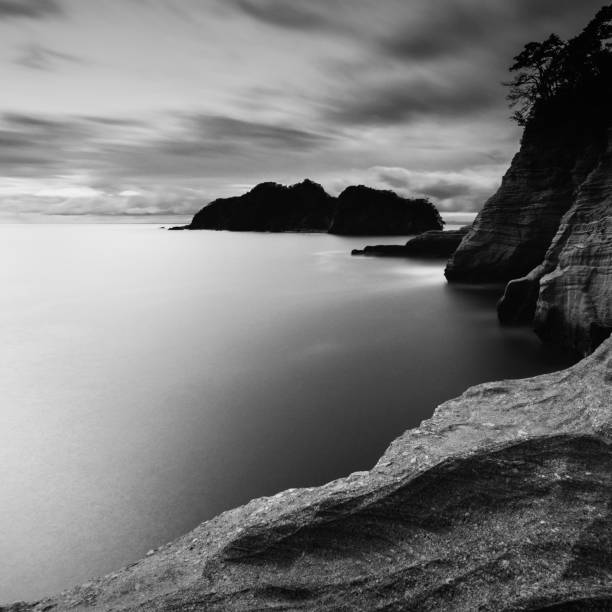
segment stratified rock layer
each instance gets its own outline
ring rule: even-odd
[[[349,235],[406,235],[444,227],[437,209],[428,200],[403,198],[390,191],[373,189],[363,186],[347,187],[337,199],[327,194],[322,186],[309,180],[288,187],[275,183],[261,183],[242,196],[215,200],[196,213],[190,225],[174,229],[203,229],[241,231],[284,232],[326,232]]]
[[[525,130],[520,151],[514,158],[498,192],[488,201],[476,219],[472,228],[450,260],[445,273],[449,281],[472,282],[504,282],[524,276],[542,262],[563,216],[574,202],[577,191],[592,170],[597,166],[606,146],[606,123],[602,116],[610,111],[604,108],[560,109],[557,115],[551,108],[548,115],[531,121]]]
[[[381,245],[367,246],[362,250],[356,249],[352,251],[352,255],[358,255],[390,257],[412,257],[435,258],[447,258],[454,252],[470,229],[468,225],[459,229],[443,231],[439,230],[431,230],[423,233],[407,241],[405,245]]]
[[[534,322],[537,333],[547,342],[571,347],[587,355],[612,332],[612,133],[611,129],[607,153],[602,157],[598,165],[581,187],[571,209],[563,218],[558,232],[546,256],[539,285],[539,293]]]
[[[519,381],[505,381],[481,385],[440,406],[431,418],[395,441],[371,472],[357,473],[319,488],[290,490],[271,498],[262,498],[219,516],[132,566],[40,603],[15,606],[11,610],[202,610],[224,612],[248,610],[395,611],[426,611],[611,610],[612,603],[612,340],[608,340],[596,353],[566,371]]]

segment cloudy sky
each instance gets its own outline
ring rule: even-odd
[[[476,210],[496,187],[519,142],[520,132],[510,121],[502,82],[513,56],[530,40],[540,40],[553,31],[565,37],[576,34],[603,3],[598,0],[0,0],[0,216],[29,213],[66,214],[190,214],[213,197],[236,194],[263,180],[294,182],[310,176],[334,194],[352,182],[390,188],[407,195],[427,195],[446,210]]]

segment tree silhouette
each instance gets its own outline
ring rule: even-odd
[[[568,41],[563,41],[557,34],[551,34],[544,42],[529,42],[516,57],[509,71],[517,73],[513,80],[503,84],[510,88],[508,98],[511,108],[516,109],[512,117],[521,125],[525,125],[542,109],[547,107],[552,101],[567,98],[585,97],[599,94],[603,96],[609,95],[612,82],[612,5],[608,5],[599,10],[595,17],[586,27],[581,34]]]

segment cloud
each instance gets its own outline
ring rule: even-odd
[[[21,185],[19,193],[8,194],[0,192],[2,206],[0,210],[1,215],[14,215],[38,213],[61,216],[75,215],[120,216],[180,215],[188,218],[211,198],[206,191],[172,186],[161,187],[157,186],[110,190],[101,190],[89,188],[55,188],[36,189]]]
[[[280,172],[293,155],[302,155],[334,142],[330,136],[284,126],[202,113],[160,116],[148,120],[125,117],[75,116],[53,117],[5,112],[0,122],[0,177],[36,186],[12,197],[22,211],[43,210],[50,214],[124,214],[194,213],[203,203],[206,195],[215,184],[213,195],[227,195],[227,179],[211,178],[233,175],[246,179],[254,172],[263,173],[271,167]],[[8,199],[2,198],[2,210],[10,208]]]
[[[363,183],[382,189],[390,189],[406,197],[425,197],[431,199],[441,210],[470,211],[479,210],[485,202],[497,189],[505,166],[492,164],[487,166],[466,169],[456,172],[412,170],[399,167],[386,167],[376,166],[363,171],[353,171],[344,177],[330,182],[328,187],[332,193],[337,193],[350,184]]]
[[[453,117],[464,117],[499,106],[499,98],[503,96],[494,88],[462,79],[450,77],[436,82],[429,77],[414,79],[366,88],[359,94],[351,89],[342,99],[331,102],[325,113],[328,120],[346,124],[369,125],[389,125],[409,122],[428,117],[446,118]]]
[[[320,3],[315,0],[307,3],[297,1],[288,2],[284,0],[230,0],[229,4],[241,12],[258,21],[277,27],[300,30],[326,29],[330,27],[329,12],[321,9]]]
[[[133,0],[122,2],[80,2],[76,0],[0,0],[0,18],[48,18],[78,4],[69,29],[59,20],[36,24],[12,21],[3,44],[3,58],[18,54],[7,73],[2,110],[29,109],[0,115],[0,182],[23,181],[20,205],[56,211],[179,211],[198,207],[203,199],[241,191],[237,186],[267,180],[289,182],[309,176],[328,185],[362,182],[433,198],[443,209],[479,207],[493,189],[518,142],[518,131],[509,121],[501,83],[507,76],[507,66],[525,42],[544,38],[552,29],[567,37],[580,29],[599,6],[598,0],[440,0],[436,2],[349,0]],[[86,70],[67,69],[84,63],[82,56],[94,58]],[[37,42],[15,48],[18,40]]]
[[[379,47],[384,55],[400,60],[427,61],[438,59],[479,44],[485,39],[494,36],[492,23],[500,17],[499,4],[496,8],[495,3],[470,2],[460,1],[453,3],[447,3],[443,11],[437,7],[421,10],[417,15],[378,40]]]
[[[0,0],[0,19],[28,18],[39,19],[62,15],[63,11],[59,3],[55,0]]]
[[[312,149],[330,142],[331,136],[313,131],[275,124],[244,120],[224,116],[203,114],[190,118],[198,128],[199,136],[218,142],[236,143],[242,146],[254,145],[266,148],[274,148],[281,147],[292,150]]]
[[[496,64],[503,62],[504,67],[510,63],[511,56],[533,37],[544,37],[554,30],[561,29],[561,35],[573,35],[577,33],[576,23],[583,25],[601,5],[601,0],[584,0],[580,3],[573,0],[517,0],[510,2],[499,0],[456,0],[444,3],[443,8],[435,4],[421,6],[378,40],[379,47],[383,54],[398,60],[429,61],[479,50],[488,52],[489,57],[496,56]]]
[[[64,63],[83,65],[85,61],[75,55],[59,52],[35,43],[24,46],[15,60],[15,63],[24,67],[37,70],[53,70],[58,66]]]

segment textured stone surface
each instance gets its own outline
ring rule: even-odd
[[[454,252],[470,229],[469,225],[459,229],[446,231],[438,230],[431,230],[423,233],[407,241],[405,245],[383,245],[367,246],[362,250],[356,249],[352,251],[352,255],[403,257],[416,257],[447,258]]]
[[[540,288],[534,322],[537,333],[547,342],[571,347],[583,354],[587,354],[612,332],[612,133],[611,129],[608,149],[596,168],[580,188],[573,206],[563,218],[558,232],[546,256],[543,266],[545,273],[540,281]]]
[[[576,193],[588,175],[597,165],[606,145],[606,124],[601,114],[609,111],[605,109],[575,109],[569,114],[566,109],[560,116],[550,115],[530,123],[524,134],[520,151],[514,158],[498,192],[486,203],[470,231],[447,265],[446,274],[449,281],[474,282],[499,282],[523,277],[542,262],[563,216],[574,202]]]
[[[9,610],[234,610],[427,611],[608,610],[612,608],[612,340],[606,341],[597,352],[568,370],[525,380],[483,384],[440,406],[431,419],[395,440],[372,471],[354,474],[319,488],[290,490],[273,497],[259,499],[200,525],[194,531],[127,568],[37,604],[21,604]]]
[[[511,281],[506,285],[504,293],[497,305],[497,309],[499,321],[503,324],[528,324],[533,321],[540,285],[540,280],[544,273],[545,269],[542,263],[529,273],[523,277]]]
[[[442,229],[443,223],[437,210],[429,201],[421,199],[414,200],[403,198],[390,191],[372,189],[362,186],[347,187],[337,199],[327,194],[322,186],[309,180],[288,187],[275,183],[261,183],[242,196],[215,200],[196,213],[190,225],[171,229],[205,229],[239,231],[295,232],[326,232],[349,235],[396,235],[417,233],[432,229]]]

